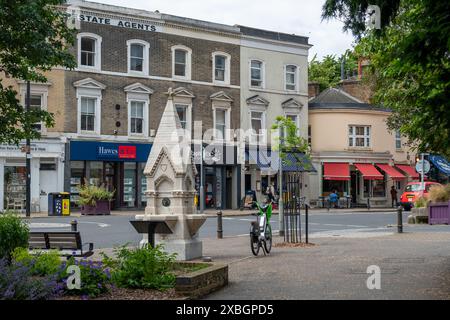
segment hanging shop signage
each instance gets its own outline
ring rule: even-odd
[[[91,141],[70,141],[70,159],[73,161],[81,161],[85,160],[94,161],[122,161],[143,162],[147,161],[151,148],[151,144],[141,144],[119,143],[114,143]]]

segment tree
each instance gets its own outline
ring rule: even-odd
[[[338,58],[334,55],[327,55],[323,57],[322,61],[318,61],[316,54],[313,58],[309,63],[309,68],[308,73],[309,77],[309,81],[319,82],[320,92],[328,88],[337,86],[341,80],[341,63],[344,58],[344,72],[346,75],[351,74],[357,69],[357,60],[355,55],[349,50],[345,50],[347,51]]]
[[[308,170],[312,169],[311,168],[311,163],[309,160],[309,147],[308,142],[305,138],[301,137],[298,133],[298,129],[296,123],[292,119],[288,117],[278,116],[275,122],[272,126],[272,130],[281,130],[281,134],[278,138],[278,146],[274,146],[274,150],[278,150],[280,158],[285,162],[290,161],[295,161],[295,163],[288,163],[289,165],[293,164],[301,166]],[[287,157],[288,154],[292,154],[291,155],[292,160]],[[306,158],[301,154],[305,154],[307,156]]]
[[[358,31],[356,22],[351,23],[355,18],[349,15],[343,14],[347,27],[355,26],[354,34],[356,31],[362,37],[355,49],[356,53],[369,58],[371,62],[369,70],[375,82],[374,102],[391,109],[392,113],[388,120],[388,127],[392,130],[398,130],[408,138],[410,144],[422,152],[438,153],[450,158],[450,58],[450,2],[446,1],[418,0],[400,0],[398,7],[393,0],[382,2],[391,5],[385,13],[381,8],[383,28],[377,31]],[[334,15],[352,11],[353,5],[359,4],[358,8],[363,8],[364,1],[327,1],[327,3],[341,3],[341,7],[335,11]],[[323,16],[332,17],[331,11],[324,11]]]
[[[61,66],[71,69],[76,66],[75,58],[67,49],[74,44],[75,32],[65,23],[69,15],[55,6],[65,4],[65,0],[0,0],[0,74],[17,79],[36,82],[46,82],[45,72],[56,66]],[[33,123],[42,122],[48,127],[54,125],[53,114],[42,110],[32,110],[27,113],[17,98],[17,92],[11,87],[5,87],[2,82],[3,76],[0,80],[0,143],[9,143],[18,144],[23,139],[35,139],[40,138],[40,133],[33,128]]]

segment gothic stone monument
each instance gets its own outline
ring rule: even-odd
[[[206,215],[198,214],[194,204],[195,191],[194,186],[195,176],[197,171],[192,161],[192,155],[190,141],[187,141],[182,129],[181,124],[173,104],[173,92],[170,87],[168,94],[168,99],[144,172],[147,179],[147,204],[144,215],[137,215],[136,220],[166,221],[173,234],[155,234],[155,245],[163,244],[165,252],[176,253],[178,260],[189,260],[202,257],[202,243],[198,238],[198,231],[206,219]],[[140,244],[145,244],[148,240],[146,234]]]

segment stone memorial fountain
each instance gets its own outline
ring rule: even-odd
[[[189,260],[202,257],[202,241],[198,239],[198,231],[206,220],[206,215],[198,214],[194,202],[195,191],[194,186],[197,171],[192,159],[192,154],[190,142],[183,133],[182,127],[173,103],[173,91],[169,87],[167,103],[158,128],[144,172],[147,179],[147,188],[146,192],[147,204],[144,215],[136,215],[136,220],[163,222],[169,227],[171,233],[165,234],[155,234],[155,245],[163,244],[165,252],[177,254],[177,260]],[[149,235],[144,235],[141,245],[147,243]]]

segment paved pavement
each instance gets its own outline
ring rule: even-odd
[[[35,218],[29,220],[32,231],[70,231],[70,221],[75,219],[78,223],[78,229],[81,233],[83,241],[95,243],[95,248],[109,248],[127,243],[136,245],[142,238],[128,222],[134,218],[134,214],[128,215],[98,216],[83,216]],[[396,231],[396,212],[344,212],[335,213],[316,213],[310,215],[309,224],[310,238],[329,237],[345,237],[366,238],[384,234],[391,234]],[[245,216],[223,216],[223,237],[231,237],[238,236],[247,237],[250,224],[255,218],[249,215]],[[199,235],[201,239],[213,239],[217,237],[217,217],[210,217],[201,228]],[[405,231],[412,230],[428,232],[433,232],[449,230],[447,226],[405,225]],[[275,233],[279,228],[278,217],[276,213],[271,220],[272,226]],[[407,213],[403,213],[403,218],[406,223]],[[303,215],[302,233],[305,229]]]
[[[204,254],[212,257],[213,261],[227,263],[229,267],[229,285],[223,289],[210,295],[206,299],[236,300],[245,299],[413,299],[450,299],[450,232],[408,232],[401,234],[395,234],[375,237],[368,239],[336,238],[317,238],[311,240],[316,246],[304,248],[284,248],[274,247],[269,255],[255,257],[251,255],[248,238],[236,237],[221,240],[213,239],[204,242]],[[381,289],[368,290],[366,283],[369,276],[366,272],[369,265],[378,265],[381,271]],[[281,238],[275,238],[275,243],[281,242]]]

